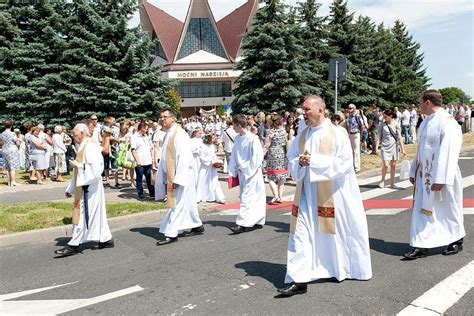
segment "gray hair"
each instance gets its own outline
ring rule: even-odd
[[[45,127],[44,125],[40,123],[40,124],[37,125],[38,128],[42,131],[44,131]]]
[[[63,129],[63,127],[59,125],[57,125],[56,127],[55,125],[54,132],[57,133],[61,133]]]
[[[308,95],[304,97],[304,101],[310,101],[312,105],[316,105],[318,103],[324,110],[326,109],[326,105],[324,100],[321,96],[315,95]]]
[[[86,124],[82,123],[78,123],[74,128],[76,131],[86,134],[84,135],[89,137],[91,136],[88,128]]]

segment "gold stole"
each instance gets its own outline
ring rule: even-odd
[[[170,135],[168,141],[166,151],[166,162],[167,184],[167,200],[166,204],[168,208],[175,208],[176,204],[176,195],[175,190],[173,187],[174,178],[176,170],[176,161],[175,157],[176,149],[175,151],[174,141],[177,133],[181,127],[176,123],[176,128],[172,135]]]
[[[336,234],[335,217],[335,213],[333,189],[333,181],[331,180],[317,182],[317,190],[318,228],[320,233],[329,234]],[[333,149],[336,127],[330,124],[327,134],[322,136],[319,147],[318,156],[314,159],[333,159]],[[296,230],[296,226],[299,210],[300,202],[304,178],[297,183],[296,191],[292,208],[292,218],[290,228],[290,233],[294,234]],[[309,127],[307,127],[302,133],[299,142],[299,150],[300,154],[304,154],[307,131]]]
[[[74,171],[74,197],[72,217],[72,224],[78,225],[79,224],[80,214],[80,201],[82,193],[82,187],[78,187],[77,185],[78,169],[79,168],[75,167],[73,173]],[[77,153],[76,158],[76,162],[77,160],[78,164],[84,164],[84,157],[86,148],[92,140],[92,139],[88,137],[83,140],[84,144],[81,150]]]

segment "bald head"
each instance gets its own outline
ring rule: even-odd
[[[322,108],[324,110],[326,109],[326,105],[324,99],[321,97],[317,95],[308,95],[304,97],[303,102],[303,103],[307,101],[313,106],[318,106]]]
[[[89,129],[87,125],[83,123],[78,123],[74,128],[72,132],[74,139],[77,144],[81,144],[83,141],[85,137],[90,137],[90,134]]]

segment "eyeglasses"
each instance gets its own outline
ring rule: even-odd
[[[99,119],[97,118],[91,118],[91,120],[96,121]]]
[[[160,116],[160,120],[164,120],[169,118],[172,116]]]

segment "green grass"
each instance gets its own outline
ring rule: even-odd
[[[39,203],[25,203],[0,206],[0,235],[11,233],[71,224],[72,202],[41,202]],[[121,202],[119,203],[107,203],[107,217],[109,218],[126,215],[150,211],[165,208],[164,203],[140,202]]]
[[[36,184],[36,181],[30,181],[29,178],[29,172],[28,172],[21,170],[16,172],[16,179],[18,183],[23,184]],[[4,177],[0,177],[0,186],[3,185],[7,185],[8,183],[6,176],[6,175]],[[71,179],[72,175],[72,173],[68,175],[67,174],[63,175],[62,178],[65,182]],[[49,179],[45,179],[45,181],[50,181]]]

